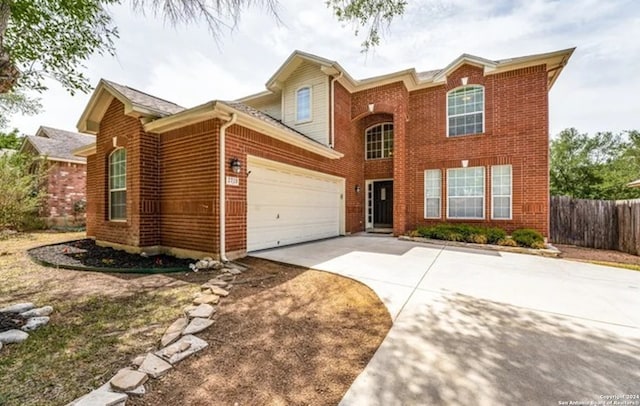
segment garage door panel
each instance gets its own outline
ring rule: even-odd
[[[250,162],[249,167],[250,174],[248,180],[248,215],[247,219],[248,233],[247,250],[251,251],[335,236],[339,234],[342,185],[340,180],[319,173],[297,172],[295,166],[283,169],[270,167]]]

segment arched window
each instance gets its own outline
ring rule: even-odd
[[[299,88],[296,92],[296,122],[306,122],[312,120],[311,107],[311,87],[305,86],[306,87]]]
[[[383,123],[372,126],[365,131],[366,155],[366,159],[376,159],[393,157],[393,123]]]
[[[473,85],[455,89],[449,92],[447,96],[447,118],[448,136],[452,137],[457,136],[473,134],[480,134],[484,132],[484,86]]]
[[[127,213],[126,212],[126,150],[123,148],[118,148],[109,155],[109,219],[112,220],[119,221],[126,220]]]

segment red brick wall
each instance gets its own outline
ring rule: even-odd
[[[96,238],[97,215],[99,195],[97,186],[101,181],[98,177],[97,158],[95,154],[87,157],[87,162],[86,169],[87,173],[86,178],[86,200],[87,204],[86,209],[86,236]]]
[[[82,212],[80,215],[74,215],[74,203],[85,200],[86,164],[51,161],[48,171],[47,182],[47,195],[45,213],[49,222],[59,225],[75,225],[84,223],[85,216]]]
[[[89,231],[96,239],[134,246],[156,245],[157,239],[148,233],[150,229],[145,222],[149,217],[149,213],[142,209],[142,204],[149,205],[149,192],[141,189],[141,176],[144,168],[153,167],[152,159],[148,153],[149,147],[146,142],[148,136],[143,132],[141,124],[137,119],[124,115],[124,104],[114,99],[104,115],[96,140],[96,154],[91,157],[89,169],[95,171],[95,175],[90,174],[88,179],[96,181],[88,184],[89,208],[93,213],[89,227]],[[118,147],[124,147],[127,151],[127,221],[109,221],[108,170],[108,160],[110,153],[114,151]],[[143,155],[150,159],[141,161]],[[145,170],[145,174],[150,173]]]
[[[159,188],[162,192],[160,196],[160,245],[206,252],[218,252],[219,243],[218,214],[218,156],[219,128],[220,124],[218,120],[207,121],[169,132],[160,136],[159,159]]]
[[[443,174],[442,213],[444,222],[446,213],[446,168],[461,168],[461,160],[469,160],[468,167],[484,166],[486,179],[485,196],[485,220],[446,220],[452,222],[477,223],[505,228],[509,231],[522,227],[532,227],[547,235],[548,230],[548,119],[547,77],[544,65],[512,72],[484,77],[480,68],[464,65],[450,76],[446,85],[414,92],[410,94],[408,132],[408,142],[411,146],[409,151],[408,178],[410,192],[407,196],[410,206],[408,215],[407,228],[412,229],[419,225],[433,223],[437,221],[424,219],[424,170],[440,168]],[[468,84],[482,84],[485,88],[485,134],[447,138],[446,130],[446,91],[460,86],[460,77],[469,77]],[[490,165],[512,164],[512,220],[491,220]]]

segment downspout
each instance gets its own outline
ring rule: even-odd
[[[335,82],[343,76],[343,72],[339,72],[341,73],[333,78],[332,77],[331,84],[331,122],[330,147],[334,149],[335,135]]]
[[[220,258],[221,262],[228,262],[226,255],[226,193],[226,158],[225,147],[226,129],[235,123],[237,119],[236,113],[232,113],[231,118],[220,127],[220,135],[219,146],[220,150],[219,171],[219,212],[220,214],[219,219],[220,233],[219,237],[220,243]]]

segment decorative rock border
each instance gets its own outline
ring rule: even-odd
[[[550,244],[546,244],[544,249],[536,249],[521,247],[513,247],[488,244],[481,244],[432,239],[420,237],[400,236],[399,235],[398,240],[427,243],[437,245],[451,246],[456,247],[465,247],[493,251],[497,251],[526,254],[550,257],[558,257],[562,252]]]
[[[160,340],[160,349],[137,357],[132,360],[132,364],[137,366],[137,370],[130,368],[124,368],[118,371],[111,380],[99,388],[71,402],[66,406],[121,406],[125,405],[129,395],[143,396],[146,392],[145,384],[149,378],[156,379],[168,374],[178,362],[208,347],[208,342],[194,335],[205,330],[215,323],[213,317],[217,311],[215,306],[220,304],[221,297],[227,297],[236,277],[249,268],[231,262],[223,264],[210,258],[206,258],[189,267],[195,272],[206,269],[222,271],[221,273],[201,286],[201,292],[194,297],[192,304],[183,309],[183,317],[179,318],[168,327]]]
[[[12,317],[16,319],[20,318],[20,321],[25,321],[19,329],[15,328],[0,332],[0,351],[5,344],[19,343],[25,341],[29,336],[29,332],[33,331],[47,324],[50,319],[50,315],[53,311],[53,307],[47,306],[37,308],[34,304],[29,302],[16,304],[0,309],[0,313],[4,316]]]

